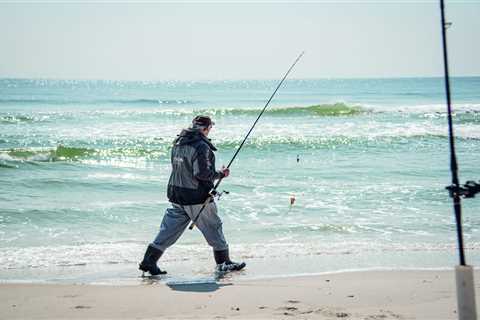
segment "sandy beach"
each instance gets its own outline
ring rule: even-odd
[[[349,272],[316,276],[282,278],[242,281],[224,281],[191,285],[169,285],[161,281],[146,281],[139,285],[118,286],[112,285],[101,285],[23,284],[0,284],[0,319],[64,319],[68,318],[107,319],[117,318],[126,319],[224,319],[228,318],[243,319],[434,319],[457,319],[454,275],[453,271],[366,271],[364,272]],[[476,280],[476,293],[480,292],[480,283]],[[480,278],[477,271],[476,279]]]

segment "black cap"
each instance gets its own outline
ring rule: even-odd
[[[195,126],[203,127],[208,128],[211,124],[212,126],[215,124],[211,119],[209,116],[203,116],[199,115],[201,116],[196,116],[192,121],[192,125]]]

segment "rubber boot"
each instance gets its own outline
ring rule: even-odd
[[[149,245],[145,253],[143,260],[139,265],[139,270],[143,271],[144,272],[148,272],[152,275],[166,274],[168,272],[160,270],[157,265],[157,262],[163,253],[162,251],[156,248],[151,245]]]
[[[239,263],[231,261],[229,257],[229,251],[227,248],[226,250],[216,251],[214,249],[214,256],[217,266],[217,270],[223,272],[234,271],[238,271],[244,268],[247,265],[243,262]]]

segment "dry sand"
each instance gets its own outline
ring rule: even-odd
[[[72,319],[76,318],[97,319],[196,319],[370,319],[457,319],[454,271],[369,271],[367,272],[350,272],[317,276],[283,278],[243,281],[224,281],[208,284],[168,286],[163,281],[148,281],[141,284],[125,286],[103,285],[20,284],[0,284],[0,319],[38,318],[47,319]],[[480,287],[476,279],[477,305]]]

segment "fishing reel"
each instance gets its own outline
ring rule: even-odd
[[[217,198],[217,200],[220,200],[220,198],[225,192],[225,194],[229,194],[231,192],[224,190],[220,192],[219,192],[215,190],[211,190],[210,193],[209,193],[212,198]]]
[[[465,198],[473,198],[479,191],[480,193],[480,183],[478,183],[474,181],[468,181],[463,185],[458,186],[454,185],[451,185],[446,187],[450,194],[450,197],[454,197],[456,195],[461,196]]]

